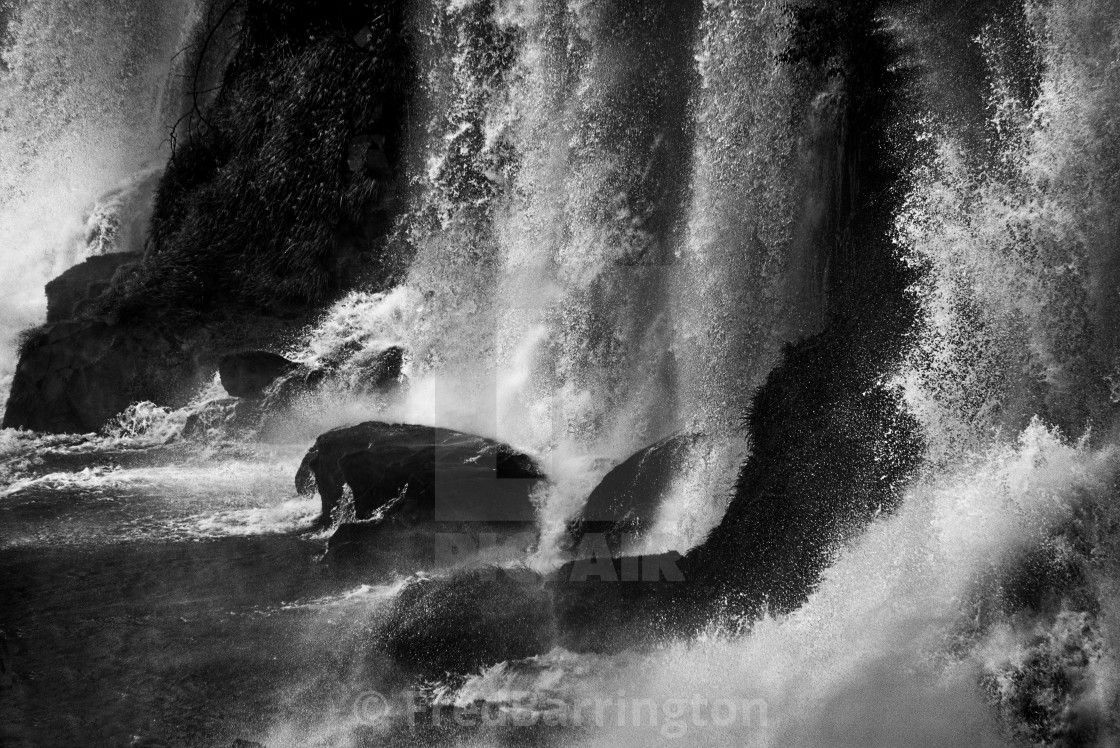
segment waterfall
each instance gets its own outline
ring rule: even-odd
[[[927,470],[909,489],[897,514],[881,519],[844,549],[806,605],[790,615],[766,617],[743,632],[722,631],[642,657],[572,662],[554,653],[540,662],[538,683],[495,669],[462,688],[471,697],[534,703],[513,693],[557,693],[553,685],[574,671],[590,673],[562,696],[569,704],[591,694],[640,695],[656,704],[697,702],[701,714],[714,703],[765,703],[767,712],[752,724],[707,722],[699,733],[682,706],[672,732],[636,728],[619,716],[591,745],[648,745],[687,733],[709,744],[828,746],[967,745],[1111,745],[1116,735],[1116,554],[1114,485],[1117,472],[1115,307],[1117,41],[1120,37],[1116,3],[1004,5],[999,21],[971,25],[968,15],[918,5],[898,9],[883,20],[920,72],[919,143],[925,153],[911,162],[908,193],[894,223],[901,258],[926,273],[912,292],[920,303],[920,323],[894,381],[928,437]]]
[[[613,747],[677,744],[836,747],[1117,745],[1120,715],[1120,0],[409,0],[404,22],[408,63],[368,67],[401,77],[381,93],[412,87],[403,111],[354,125],[332,95],[303,100],[310,79],[336,85],[349,63],[303,79],[300,64],[285,72],[278,110],[301,99],[292,126],[258,103],[282,87],[253,67],[284,63],[300,3],[247,5],[285,33],[262,33],[226,130],[246,112],[284,145],[265,159],[272,182],[260,210],[286,191],[290,156],[313,137],[320,105],[336,118],[333,141],[347,161],[326,167],[353,180],[378,158],[376,238],[345,236],[368,282],[324,308],[220,309],[232,326],[279,322],[292,364],[262,353],[282,376],[233,399],[216,376],[190,406],[134,403],[97,435],[0,433],[0,551],[15,559],[20,579],[0,589],[18,610],[28,736],[87,729],[40,718],[70,709],[107,710],[120,745],[166,731],[207,745],[568,744]],[[201,53],[215,25],[235,23],[204,0],[1,2],[0,254],[7,278],[0,376],[7,380],[19,329],[41,320],[46,279],[92,253],[122,250],[128,207],[168,157],[167,134],[208,95],[228,57]],[[380,423],[310,441],[330,428],[368,420],[441,426],[509,444],[518,461],[540,464],[523,496],[538,512],[540,541],[482,569],[373,566],[398,549],[463,535],[393,514],[436,452],[426,437],[376,447],[368,440]],[[630,552],[679,551],[684,585],[573,583],[567,524],[614,466],[673,433],[687,451],[642,546]],[[390,689],[408,685],[427,707],[489,708],[539,719],[550,704],[596,703],[597,724],[532,723],[534,732],[478,723],[415,726]],[[291,475],[330,462],[371,495],[393,484],[371,519],[339,512],[329,529],[312,497],[293,493]],[[190,205],[207,232],[185,234],[170,259],[193,273],[191,236],[217,236],[240,217],[212,207],[234,190],[252,190],[259,143],[236,142],[242,177]],[[355,20],[373,6],[355,2],[313,35],[336,60],[375,59]],[[300,255],[301,242],[248,243],[223,269],[272,253]],[[393,345],[404,351],[401,376],[368,382],[376,357]],[[200,311],[187,358],[222,335]],[[483,669],[448,673],[440,656],[460,646]],[[225,431],[207,425],[244,407],[251,424]],[[106,680],[95,696],[72,674],[88,667]],[[231,245],[270,223],[245,219]],[[312,260],[332,262],[327,228]]]
[[[905,194],[891,235],[900,262],[916,270],[918,323],[887,385],[900,392],[928,442],[925,464],[894,515],[881,518],[843,550],[803,609],[644,656],[547,655],[535,660],[539,681],[502,665],[466,684],[463,698],[531,704],[537,697],[652,696],[657,704],[713,694],[734,704],[761,698],[778,718],[757,730],[707,724],[703,740],[765,745],[1005,745],[1008,739],[1048,745],[1067,728],[1081,744],[1107,744],[1107,716],[1116,705],[1114,632],[1103,621],[1115,614],[1115,508],[1109,492],[1117,469],[1113,405],[1120,400],[1115,329],[1118,16],[1115,3],[1028,2],[972,12],[906,4],[879,18],[913,75],[914,98],[900,114],[916,122],[916,141],[894,143],[906,157]],[[388,294],[355,294],[312,335],[321,354],[348,341],[406,346],[414,385],[401,417],[490,433],[552,458],[557,492],[546,499],[545,522],[577,506],[603,469],[579,456],[621,457],[674,428],[706,431],[720,445],[697,457],[663,512],[662,526],[695,543],[721,516],[720,483],[743,454],[736,419],[779,356],[780,345],[820,330],[837,268],[830,250],[842,196],[842,92],[835,79],[797,77],[774,62],[790,28],[773,4],[712,2],[672,8],[680,24],[668,38],[659,37],[661,4],[455,2],[426,7],[425,121],[416,127],[417,206],[402,226],[417,252],[406,284]],[[1032,563],[1079,566],[1069,594],[1095,596],[1087,610],[1069,599],[1019,608],[1004,582]],[[634,730],[622,717],[589,744],[647,745],[671,734]],[[1034,680],[1059,672],[1074,685],[1040,693]]]
[[[764,4],[748,15],[721,3],[591,3],[542,0],[524,3],[478,2],[421,4],[414,14],[421,41],[417,121],[412,124],[413,205],[397,231],[414,254],[405,284],[386,294],[351,296],[311,336],[304,358],[332,357],[348,346],[375,348],[398,343],[409,351],[410,397],[392,415],[498,437],[544,456],[556,483],[543,518],[555,530],[610,464],[679,429],[704,433],[692,469],[663,508],[659,533],[698,542],[718,520],[745,444],[738,422],[753,392],[775,361],[781,344],[818,329],[823,307],[823,279],[839,126],[829,81],[796,82],[774,60],[785,42],[780,8]]]
[[[205,15],[204,3],[126,2],[59,0],[50,2],[16,2],[0,5],[0,104],[3,108],[4,136],[0,143],[0,256],[6,279],[0,299],[0,390],[7,395],[14,366],[18,332],[43,321],[46,305],[42,289],[46,282],[90,253],[111,249],[95,240],[106,232],[103,225],[137,187],[159,171],[168,154],[168,135],[182,112],[184,92],[194,87],[187,77],[190,36]],[[142,215],[135,219],[144,230]]]

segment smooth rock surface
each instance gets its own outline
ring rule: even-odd
[[[314,484],[322,500],[321,523],[329,522],[343,494],[343,486],[349,485],[354,495],[354,515],[363,520],[393,501],[392,516],[403,522],[533,522],[536,512],[529,493],[543,475],[532,459],[500,442],[452,430],[407,424],[391,424],[373,421],[333,430],[320,436],[303,460],[296,477],[297,491],[308,494]]]

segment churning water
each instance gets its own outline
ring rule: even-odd
[[[553,651],[526,663],[503,663],[447,691],[448,701],[481,699],[532,712],[546,701],[610,700],[602,725],[557,733],[559,744],[625,746],[654,744],[796,746],[1116,745],[1120,738],[1120,570],[1115,493],[1119,446],[1113,409],[1120,400],[1117,271],[1120,214],[1120,4],[1107,0],[1002,2],[989,23],[972,24],[965,4],[896,3],[878,18],[913,78],[906,174],[891,237],[900,261],[922,271],[911,290],[920,319],[890,380],[922,427],[928,454],[897,512],[879,518],[843,551],[801,609],[646,652],[609,656]],[[544,539],[531,564],[549,567],[560,530],[611,464],[680,429],[704,434],[660,509],[658,533],[686,551],[719,522],[747,444],[740,418],[787,343],[820,331],[825,322],[843,122],[841,82],[778,63],[793,34],[784,3],[724,0],[424,0],[412,7],[418,70],[408,149],[410,203],[391,243],[411,253],[407,278],[387,293],[356,292],[336,305],[290,354],[308,363],[402,345],[409,389],[389,406],[337,386],[306,415],[323,428],[372,416],[451,427],[500,439],[543,459],[551,481],[539,498]],[[77,439],[5,433],[2,548],[22,549],[17,572],[32,577],[63,563],[65,546],[107,566],[93,587],[168,604],[141,635],[142,602],[89,636],[129,664],[120,669],[84,653],[68,653],[135,703],[136,721],[111,696],[63,683],[64,700],[127,725],[115,739],[193,724],[180,744],[217,745],[248,734],[271,746],[354,745],[361,669],[354,664],[369,613],[396,591],[393,585],[352,588],[306,570],[313,504],[294,496],[289,482],[305,444],[274,447],[222,444],[173,450],[141,465],[119,455],[166,442],[159,429],[186,416],[159,412],[137,432]],[[2,302],[13,330],[36,320],[40,284],[77,257],[74,242],[92,200],[155,159],[166,65],[195,9],[59,3],[22,4],[8,32],[0,241],[13,283]],[[1094,602],[995,615],[1020,569],[1041,559],[1078,564],[1077,596]],[[95,626],[80,580],[40,593],[74,625]],[[50,454],[89,455],[80,469],[50,467]],[[640,698],[658,719],[636,726],[632,706]],[[206,647],[233,653],[234,666],[196,654]],[[468,745],[502,742],[483,729],[462,739]],[[138,694],[173,682],[166,703]],[[1050,715],[1046,730],[1023,720],[1030,710]],[[162,648],[168,660],[137,677]],[[167,565],[168,590],[149,577]],[[127,52],[136,36],[159,42]],[[218,680],[217,694],[194,692]],[[81,734],[72,724],[50,734]]]

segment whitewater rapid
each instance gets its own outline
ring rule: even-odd
[[[559,740],[584,745],[686,744],[784,746],[1115,745],[1119,726],[1120,555],[1116,544],[1118,441],[1113,410],[1120,397],[1116,239],[1120,220],[1120,6],[1106,0],[1075,2],[1009,2],[1001,22],[976,28],[934,5],[906,4],[880,20],[914,73],[918,141],[891,239],[900,261],[921,272],[912,289],[920,317],[903,359],[883,384],[897,392],[921,428],[927,452],[900,505],[842,549],[807,602],[796,611],[617,656],[545,652],[529,663],[503,663],[445,689],[448,702],[481,700],[532,712],[548,700],[650,701],[658,722],[640,727],[621,719]],[[707,433],[661,507],[653,537],[670,538],[685,552],[718,523],[749,446],[739,424],[752,395],[779,359],[782,345],[820,331],[826,310],[828,270],[816,246],[828,232],[843,86],[826,75],[806,81],[775,60],[791,39],[783,9],[776,3],[698,2],[672,16],[673,3],[535,2],[433,2],[414,6],[420,36],[409,208],[394,231],[413,254],[405,282],[388,292],[357,291],[339,302],[286,353],[309,366],[348,353],[337,380],[296,414],[302,434],[370,418],[445,426],[503,440],[540,459],[551,481],[538,498],[544,538],[531,565],[551,569],[564,524],[611,466],[658,438],[682,429]],[[102,521],[61,528],[52,540],[30,531],[4,537],[9,545],[234,539],[306,533],[316,506],[294,495],[290,479],[307,443],[185,452],[169,464],[42,472],[33,465],[37,452],[101,452],[171,444],[189,414],[217,395],[212,389],[181,413],[135,408],[107,434],[74,440],[6,432],[0,445],[6,476],[0,502],[124,503]],[[390,584],[311,594],[267,610],[326,610],[293,636],[311,650],[306,678],[274,700],[289,709],[260,730],[267,746],[350,745],[361,722],[346,702],[363,689],[360,674],[335,662],[329,678],[315,666],[330,652],[360,651],[369,616],[400,588]],[[118,143],[96,148],[64,128],[42,148],[58,154],[9,177],[20,200],[0,204],[0,237],[25,236],[17,265],[28,289],[79,257],[73,240],[85,205],[159,153],[79,166],[60,221],[43,237],[42,212],[62,201],[47,180],[71,154],[118,158]],[[367,358],[394,344],[405,348],[407,388],[395,402],[357,392]],[[762,705],[749,725],[676,709],[680,700]],[[1077,569],[1031,605],[1015,598],[1024,573]],[[329,679],[338,710],[318,716],[291,704]],[[20,327],[33,320],[42,303],[19,294],[7,297]],[[1030,708],[1046,713],[1050,732],[1021,719]],[[146,512],[126,530],[113,524],[133,506]],[[36,48],[25,23],[13,49]],[[485,746],[494,737],[482,731],[462,743]],[[28,107],[28,128],[50,132]]]
[[[1116,400],[1115,273],[1118,65],[1115,3],[1025,3],[978,30],[925,6],[908,6],[883,20],[919,73],[919,147],[893,237],[901,260],[925,272],[913,292],[921,312],[909,353],[890,380],[923,428],[927,460],[896,514],[880,519],[841,554],[807,604],[795,613],[617,660],[554,651],[526,670],[505,663],[464,686],[459,696],[533,710],[547,698],[648,697],[658,704],[675,699],[763,699],[769,710],[765,727],[707,726],[691,739],[704,744],[829,746],[1000,745],[1059,740],[1107,746],[1116,736],[1116,664],[1115,436],[1110,409]],[[420,247],[407,283],[387,295],[354,295],[310,336],[313,355],[352,339],[409,349],[407,419],[481,431],[551,458],[557,485],[544,501],[544,521],[557,527],[601,474],[589,455],[621,458],[651,438],[644,408],[654,402],[676,414],[669,422],[722,434],[722,451],[697,457],[664,514],[694,519],[692,526],[661,524],[690,545],[719,519],[720,475],[731,475],[744,450],[727,420],[772,366],[779,343],[813,332],[820,316],[823,268],[805,248],[806,225],[825,212],[811,181],[836,175],[806,168],[829,141],[831,83],[806,92],[771,62],[784,40],[777,8],[762,2],[745,13],[727,3],[704,2],[692,50],[699,92],[692,102],[689,198],[681,230],[663,265],[617,268],[610,258],[633,249],[633,205],[605,190],[632,175],[625,147],[584,135],[610,129],[597,121],[602,92],[628,79],[626,62],[596,67],[615,39],[590,5],[521,4],[493,13],[513,62],[505,73],[472,71],[469,34],[441,40],[463,53],[435,58],[429,81],[459,81],[428,94],[447,111],[425,146],[421,198],[439,220],[432,229],[408,227]],[[1070,594],[1098,602],[997,614],[997,581],[1040,553],[1075,559],[1091,571]],[[446,162],[473,127],[474,166],[496,179],[469,203],[448,196]],[[628,725],[597,730],[590,745],[647,745],[678,738]],[[438,34],[461,28],[477,5],[430,9]],[[653,276],[669,301],[646,310],[632,306],[625,287],[642,288]],[[590,362],[577,342],[605,333],[626,342]],[[1032,698],[1054,721],[1054,735],[1020,722]],[[506,136],[525,151],[514,175],[500,173]],[[650,378],[668,354],[679,363],[671,379]],[[596,310],[586,289],[610,289],[612,304]],[[1037,685],[1048,678],[1069,678],[1068,692]],[[548,74],[566,54],[568,78]],[[624,207],[596,210],[616,196]]]

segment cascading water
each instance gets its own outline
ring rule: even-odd
[[[287,488],[307,433],[371,418],[449,427],[498,439],[540,459],[549,480],[536,494],[543,538],[528,565],[545,573],[562,561],[565,524],[612,465],[675,431],[700,435],[661,503],[645,551],[689,550],[720,524],[750,445],[742,420],[760,387],[827,388],[793,369],[778,370],[786,342],[825,347],[884,329],[901,350],[866,387],[894,393],[922,436],[921,465],[869,524],[854,516],[804,605],[746,620],[722,617],[701,634],[613,654],[555,650],[424,685],[442,705],[489,705],[538,719],[553,704],[597,703],[596,723],[530,735],[540,743],[620,746],[661,744],[796,746],[1115,745],[1120,738],[1117,648],[1120,584],[1115,493],[1120,366],[1116,318],[1120,5],[1109,0],[877,5],[693,0],[418,0],[408,6],[415,79],[403,150],[408,200],[386,243],[407,273],[388,291],[357,290],[335,304],[288,354],[332,371],[332,381],[293,411],[294,444],[185,443],[170,435],[222,394],[214,383],[185,411],[136,404],[97,440],[4,433],[1,508],[15,518],[0,544],[23,576],[65,566],[55,547],[76,547],[173,612],[141,637],[115,608],[101,646],[146,651],[139,682],[120,687],[148,723],[64,683],[64,698],[105,710],[123,725],[114,741],[174,729],[180,745],[226,745],[244,733],[276,746],[362,746],[405,737],[356,696],[395,665],[370,652],[370,630],[405,583],[395,579],[337,580],[306,563],[314,506]],[[11,27],[2,99],[14,111],[0,237],[20,237],[21,285],[30,289],[80,256],[75,243],[91,201],[157,158],[175,85],[158,64],[197,29],[202,9],[97,7],[24,3]],[[850,277],[871,250],[850,240],[867,161],[894,169],[882,244],[907,280],[914,322],[879,328],[876,289],[852,303]],[[866,22],[894,56],[883,64],[900,90],[859,91],[829,38]],[[879,152],[858,151],[850,114],[856,95],[889,98]],[[404,348],[406,387],[389,397],[363,391],[366,368],[389,345]],[[790,459],[816,459],[831,471],[824,414],[782,414],[809,424]],[[521,733],[482,729],[437,734],[440,745],[513,744]],[[84,651],[66,652],[110,681],[120,673]],[[106,454],[113,464],[67,473],[68,460]],[[102,42],[78,49],[61,44],[60,34],[92,35]],[[46,86],[63,106],[36,108],[29,100]],[[140,572],[108,550],[115,543],[138,553]],[[13,296],[21,327],[39,302]],[[84,580],[50,598],[77,605]],[[180,461],[170,466],[143,463],[146,448]],[[55,181],[62,160],[74,164],[63,195]],[[66,520],[61,529],[37,530],[47,512]],[[135,54],[113,39],[154,39]],[[42,229],[44,209],[73,218]],[[827,403],[854,410],[864,392]],[[215,654],[175,646],[202,639]],[[78,66],[105,79],[70,78]],[[172,706],[151,703],[163,687]]]
[[[1007,9],[1002,23],[969,30],[966,20],[929,9],[902,8],[886,19],[888,28],[911,47],[927,101],[921,139],[933,145],[928,159],[913,167],[912,186],[895,226],[904,259],[928,272],[914,291],[921,304],[921,324],[895,380],[929,438],[928,469],[908,492],[897,515],[877,522],[837,559],[808,603],[791,615],[763,619],[747,635],[721,632],[644,657],[603,660],[554,652],[529,668],[499,666],[463,686],[456,698],[492,700],[533,711],[553,698],[567,704],[606,693],[611,726],[590,745],[647,745],[684,738],[711,744],[827,746],[1010,745],[1111,745],[1117,740],[1115,479],[1117,464],[1109,396],[1115,352],[1112,326],[1115,225],[1115,95],[1117,16],[1115,4],[1028,3]],[[982,95],[969,103],[953,67],[971,53],[981,64]],[[653,721],[629,710],[637,700],[674,708]],[[1028,581],[1024,574],[1054,575],[1058,582]],[[746,704],[765,705],[743,722]],[[1086,422],[1097,428],[1076,440]]]
[[[205,91],[206,80],[192,81],[189,53],[172,60],[193,41],[191,35],[206,16],[205,3],[119,2],[12,2],[0,7],[3,41],[0,91],[5,133],[0,145],[0,248],[6,278],[0,300],[0,390],[7,394],[13,373],[17,333],[42,322],[47,302],[42,290],[46,282],[88,255],[143,248],[144,200],[151,201],[151,182],[168,156],[169,135],[196,84]]]
[[[827,233],[838,127],[827,81],[804,92],[772,62],[783,43],[777,6],[744,15],[719,4],[644,3],[636,6],[541,1],[521,4],[457,3],[422,6],[415,21],[423,31],[424,121],[415,126],[416,204],[400,229],[416,252],[405,284],[386,295],[351,297],[310,336],[311,359],[329,357],[353,343],[373,349],[399,343],[409,351],[410,397],[394,411],[399,418],[488,434],[548,457],[557,486],[545,502],[544,521],[557,530],[603,473],[603,458],[618,460],[676,430],[704,433],[690,470],[664,506],[657,536],[698,542],[718,520],[744,445],[738,422],[752,391],[773,364],[781,344],[819,328],[823,305],[822,235]]]

